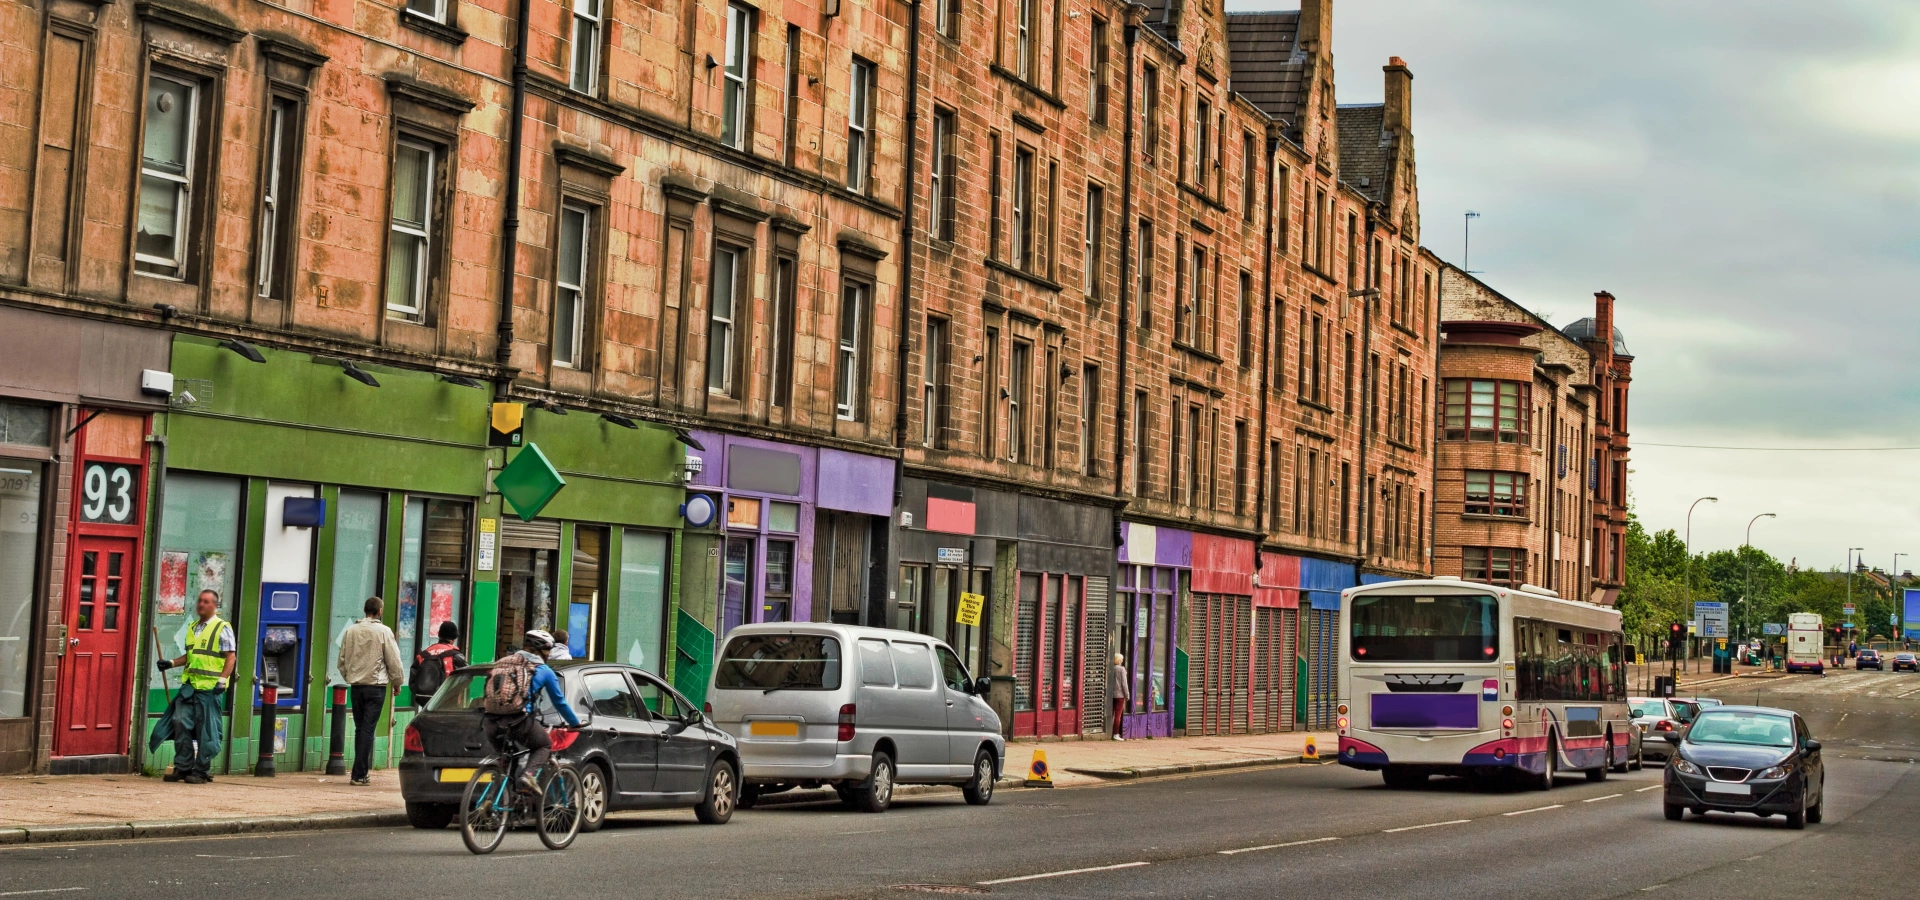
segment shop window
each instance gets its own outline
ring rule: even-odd
[[[608,571],[605,564],[609,538],[607,527],[580,525],[574,528],[569,604],[562,627],[567,636],[566,644],[574,659],[603,659],[601,633],[604,624],[603,599],[606,595]]]
[[[554,626],[555,580],[558,568],[558,550],[551,548],[507,547],[502,550],[500,560],[501,593],[499,622],[494,657],[499,658],[518,650],[525,632],[536,629],[551,630]]]
[[[886,626],[901,630],[918,630],[926,583],[928,566],[909,564],[901,566],[899,585],[890,621]]]
[[[769,501],[767,509],[768,531],[793,533],[799,531],[800,505],[795,503],[776,501]]]
[[[52,421],[51,409],[47,407],[4,402],[0,402],[0,444],[35,447],[45,447],[50,445]]]
[[[761,521],[760,510],[762,501],[753,498],[733,497],[728,500],[727,524],[731,527],[745,528],[755,530],[760,528]]]
[[[185,474],[168,475],[162,517],[159,554],[160,565],[154,623],[159,632],[164,654],[171,659],[183,653],[186,627],[193,618],[198,593],[207,589],[217,591],[221,599],[217,615],[233,622],[233,591],[238,572],[238,538],[243,512],[243,483],[237,479]],[[149,681],[149,707],[157,711],[166,701],[160,685]],[[180,670],[171,668],[165,675],[167,688],[178,689]]]
[[[34,578],[39,551],[39,517],[43,485],[43,465],[39,462],[0,457],[0,719],[26,716],[36,592]],[[7,405],[0,404],[0,429],[4,428]]]
[[[767,545],[764,569],[764,586],[760,621],[782,622],[791,620],[791,611],[794,577],[795,544],[791,541],[770,540]]]
[[[411,660],[417,648],[436,642],[439,624],[450,621],[466,630],[464,611],[467,561],[469,502],[416,496],[407,501],[403,526],[399,599],[395,622],[395,636],[403,659]],[[510,634],[516,646],[525,628]]]
[[[618,614],[616,632],[619,661],[661,675],[665,674],[666,614],[669,538],[665,534],[628,529],[622,535]]]
[[[329,637],[326,650],[327,684],[343,684],[338,668],[338,653],[346,628],[362,617],[364,600],[381,594],[383,529],[387,499],[381,492],[341,491],[337,499],[334,514],[334,557],[330,598]]]

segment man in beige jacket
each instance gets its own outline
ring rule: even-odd
[[[405,681],[406,671],[392,631],[381,621],[383,602],[380,597],[370,597],[364,604],[365,617],[350,625],[343,634],[336,665],[343,680],[350,686],[350,700],[355,730],[355,757],[352,769],[352,785],[369,785],[375,733],[390,685],[397,689]]]

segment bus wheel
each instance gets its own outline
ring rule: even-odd
[[[1544,791],[1551,790],[1554,785],[1556,767],[1557,747],[1555,739],[1550,735],[1546,750],[1543,765],[1543,771],[1536,777],[1533,785],[1536,790]]]

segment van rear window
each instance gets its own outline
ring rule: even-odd
[[[715,686],[719,689],[762,689],[830,690],[839,688],[841,681],[841,660],[839,642],[830,636],[799,634],[752,634],[736,636],[728,642],[716,671]]]

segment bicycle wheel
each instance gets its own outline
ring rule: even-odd
[[[554,765],[543,780],[539,804],[537,828],[540,839],[545,846],[553,850],[565,849],[577,836],[583,817],[581,800],[582,791],[579,773],[573,766]]]
[[[477,769],[465,788],[460,809],[460,827],[463,841],[472,854],[483,855],[491,852],[499,846],[507,829],[513,803],[512,788],[500,767],[495,764],[486,764]]]

